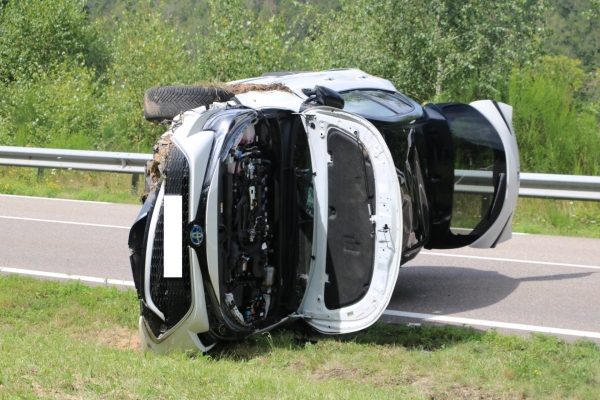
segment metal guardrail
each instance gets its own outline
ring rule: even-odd
[[[48,168],[127,173],[135,174],[132,178],[132,185],[137,185],[137,174],[144,174],[146,163],[152,159],[152,154],[71,150],[0,146],[0,165],[41,168]],[[592,176],[564,175],[529,173],[521,173],[519,196],[545,198],[593,201],[600,201],[600,177]],[[455,174],[456,178],[455,190],[461,193],[484,194],[493,193],[492,172],[488,171],[456,170]]]
[[[50,149],[20,147],[0,146],[0,165],[42,168],[65,169],[110,172],[122,173],[143,174],[145,170],[146,163],[152,159],[152,154],[93,151]]]
[[[594,176],[567,175],[551,174],[526,173],[520,173],[519,197],[530,197],[560,199],[591,201],[600,201],[600,177]],[[492,171],[455,170],[455,176],[456,180],[455,187],[455,191],[462,193],[481,194],[489,194],[493,192]]]
[[[519,191],[519,196],[530,197],[540,197],[561,199],[600,201],[600,177],[594,176],[561,175],[549,174],[521,173],[521,187]]]

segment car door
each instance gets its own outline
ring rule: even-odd
[[[346,333],[366,328],[377,320],[389,303],[396,281],[400,264],[402,236],[402,213],[400,203],[400,191],[394,163],[382,136],[372,124],[357,115],[327,107],[316,107],[304,111],[302,115],[309,142],[313,167],[314,207],[314,240],[311,270],[308,277],[307,288],[298,312],[311,326],[324,333]]]
[[[519,160],[517,144],[512,123],[512,106],[488,100],[483,100],[467,104],[456,103],[428,104],[423,107],[431,121],[445,119],[447,125],[437,124],[430,147],[434,148],[433,154],[449,154],[444,165],[433,165],[430,169],[435,170],[436,182],[432,185],[433,213],[437,219],[433,224],[433,238],[428,248],[455,248],[469,245],[478,248],[490,248],[512,237],[511,223],[519,191]]]

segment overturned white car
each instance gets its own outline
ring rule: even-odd
[[[130,233],[131,266],[141,305],[139,328],[144,349],[163,353],[174,348],[207,351],[218,341],[236,340],[301,317],[322,333],[347,333],[365,328],[377,321],[389,302],[401,265],[416,256],[422,248],[491,247],[511,237],[511,222],[519,187],[518,151],[512,125],[512,107],[486,99],[468,105],[456,103],[420,105],[398,92],[390,82],[354,69],[304,73],[275,73],[236,82],[225,88],[189,87],[160,87],[146,92],[146,117],[152,121],[168,120],[170,127],[155,147],[155,161],[149,171],[150,192]]]

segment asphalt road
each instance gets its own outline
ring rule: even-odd
[[[548,331],[571,340],[584,336],[600,341],[600,240],[538,235],[515,235],[511,240],[491,250],[467,248],[449,251],[425,251],[402,268],[391,302],[382,320],[389,322],[437,323],[467,324],[482,330],[497,326],[502,331],[527,335],[531,331]],[[128,230],[138,213],[140,206],[0,195],[0,272],[30,273],[36,276],[55,273],[107,279],[112,283],[132,284],[127,246]]]

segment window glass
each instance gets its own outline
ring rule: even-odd
[[[344,110],[356,114],[374,117],[390,117],[397,114],[391,109],[379,103],[372,100],[358,92],[354,91],[355,92],[342,93],[341,95],[345,101]]]
[[[393,94],[387,92],[379,91],[365,91],[361,93],[364,93],[373,96],[388,103],[395,110],[396,114],[406,114],[413,111],[414,107]]]

